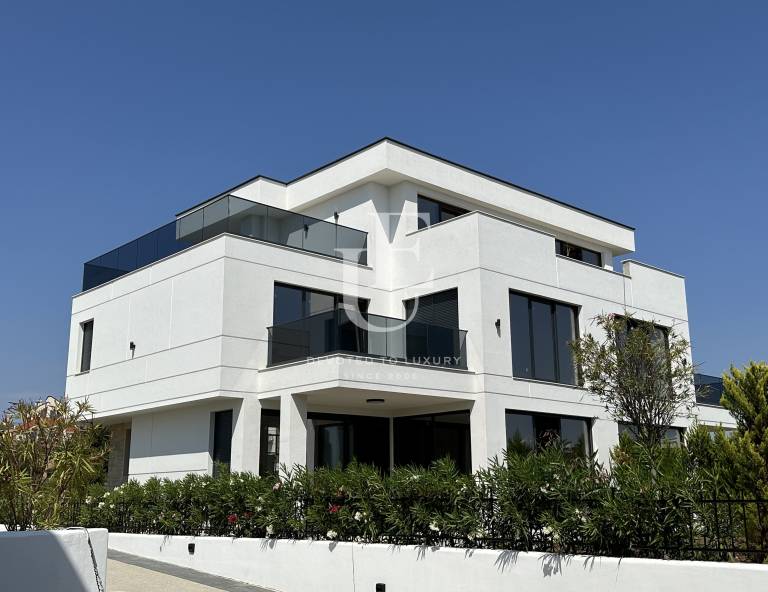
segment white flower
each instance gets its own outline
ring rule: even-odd
[[[420,475],[416,474],[413,474],[411,477],[412,480],[414,481],[418,481],[420,479]]]
[[[100,509],[104,507],[105,505],[105,503],[104,502],[100,502],[98,505],[98,509],[99,507]]]
[[[87,496],[85,500],[85,502],[88,506],[89,505],[93,502],[93,498],[89,496]]]
[[[103,498],[108,498],[110,493],[108,491],[103,494]]]
[[[552,528],[548,526],[546,526],[542,528],[542,533],[546,536],[548,536],[552,534]]]
[[[429,529],[434,532],[440,532],[440,530],[436,522],[435,523],[434,521],[429,524]]]
[[[338,535],[338,533],[334,530],[330,529],[326,534],[326,538],[331,539],[331,540],[336,538]]]
[[[114,509],[115,507],[115,505],[114,504],[110,504],[109,507],[110,509]]]
[[[262,511],[262,507],[260,506],[256,506],[255,508],[255,512],[258,513]]]
[[[467,537],[470,541],[483,538],[485,533],[482,529],[483,528],[479,528],[474,531],[467,534]]]
[[[272,525],[268,525],[266,528],[266,533],[268,536],[272,536],[274,533],[274,529]]]
[[[364,515],[364,514],[359,511],[356,511],[353,517],[355,521],[361,521]]]
[[[273,485],[273,491],[277,491],[279,490],[281,486],[281,482],[279,481]]]

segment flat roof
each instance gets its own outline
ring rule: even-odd
[[[179,217],[209,202],[234,191],[259,179],[263,179],[286,186],[311,176],[384,142],[388,142],[437,160],[471,173],[558,204],[573,210],[580,212],[633,231],[637,229],[631,226],[568,203],[528,188],[477,170],[399,141],[390,137],[385,136],[365,146],[318,167],[289,181],[282,181],[263,175],[257,175],[200,202],[176,214]]]

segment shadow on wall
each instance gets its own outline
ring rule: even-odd
[[[107,531],[103,529],[93,529],[89,531],[83,529],[68,530],[17,532],[0,532],[0,577],[2,581],[1,589],[11,591],[102,592],[106,587],[106,577]],[[97,583],[97,572],[103,587]],[[93,549],[94,559],[91,554],[91,545]]]

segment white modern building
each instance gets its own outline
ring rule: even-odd
[[[614,258],[634,251],[635,230],[631,227],[386,138],[286,183],[259,175],[178,215],[171,223],[86,263],[82,291],[73,298],[66,393],[72,399],[89,398],[98,420],[111,426],[114,440],[109,482],[211,472],[219,460],[235,469],[266,473],[279,463],[334,467],[355,458],[386,468],[450,455],[464,471],[483,466],[515,437],[530,446],[554,434],[606,461],[621,429],[590,394],[578,386],[567,342],[595,328],[591,320],[600,313],[632,314],[689,336],[684,278],[630,259],[614,270]],[[687,418],[673,428],[686,428]]]

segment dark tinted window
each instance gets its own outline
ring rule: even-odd
[[[654,324],[651,339],[652,343],[668,347],[669,329],[665,327]],[[641,327],[641,322],[634,318],[624,318],[626,324],[625,329],[626,333],[622,332],[619,336],[620,343],[624,344],[621,340],[625,339],[627,334]]]
[[[507,411],[506,416],[506,425],[507,445],[510,450],[521,452],[545,446],[558,440],[569,450],[580,455],[590,453],[589,421],[582,418],[559,416],[555,415],[522,413]]]
[[[308,418],[312,423],[315,435],[315,467],[342,468],[354,460],[361,463],[373,465],[384,471],[389,471],[390,461],[389,418],[309,413]]]
[[[541,380],[552,381],[557,381],[557,370],[554,331],[553,307],[551,303],[531,300],[531,318],[534,370],[534,378]]]
[[[431,199],[420,196],[418,198],[418,209],[419,217],[418,228],[424,228],[451,219],[469,212],[467,210]]]
[[[576,384],[576,370],[570,345],[576,337],[576,330],[575,313],[573,307],[560,304],[555,304],[556,340],[556,350],[558,362],[559,381],[568,384]]]
[[[81,338],[82,340],[80,366],[80,372],[85,372],[90,370],[91,365],[91,361],[94,321],[90,320],[81,324],[81,329],[82,333]]]
[[[511,413],[507,413],[505,418],[506,422],[506,433],[509,447],[519,450],[524,449],[533,450],[536,441],[532,415],[527,414]]]
[[[566,257],[574,259],[597,266],[602,266],[602,256],[599,252],[572,244],[564,241],[556,240],[556,253]]]
[[[667,428],[663,437],[665,443],[674,447],[678,447],[682,444],[683,438],[683,429],[674,427]],[[626,423],[619,423],[619,433],[620,437],[625,435],[634,441],[637,437],[637,433],[636,429],[633,425]]]
[[[571,306],[522,294],[510,292],[510,325],[514,376],[567,384],[576,384],[577,377],[570,344],[577,336],[576,309]]]
[[[278,472],[279,454],[279,438],[280,418],[279,411],[275,410],[262,410],[261,414],[260,443],[259,474],[263,476],[274,474]]]
[[[124,450],[123,465],[123,482],[128,481],[129,477],[130,449],[131,447],[131,438],[132,432],[130,428],[125,430]]]
[[[425,467],[434,461],[446,457],[452,458],[461,472],[470,473],[471,466],[469,411],[434,415],[393,418],[394,426],[395,464],[402,466],[411,464]]]
[[[213,443],[212,458],[214,465],[214,475],[216,475],[218,470],[218,465],[229,465],[231,460],[231,447],[233,414],[232,410],[214,412],[213,423]]]
[[[510,319],[512,344],[513,372],[514,376],[525,378],[533,378],[530,326],[529,299],[525,296],[514,293],[510,293]]]
[[[440,205],[435,201],[419,197],[418,200],[418,228],[424,228],[440,222]]]
[[[712,376],[696,373],[694,377],[696,397],[699,403],[714,405],[720,405],[720,400],[724,390],[722,377]]]
[[[342,295],[276,283],[274,287],[273,324],[278,325],[291,322],[311,316],[333,311],[341,305],[343,299]],[[368,300],[358,299],[357,305],[362,313],[367,312]]]
[[[306,316],[304,301],[304,290],[295,287],[276,284],[274,288],[273,324],[280,324],[294,321]]]

